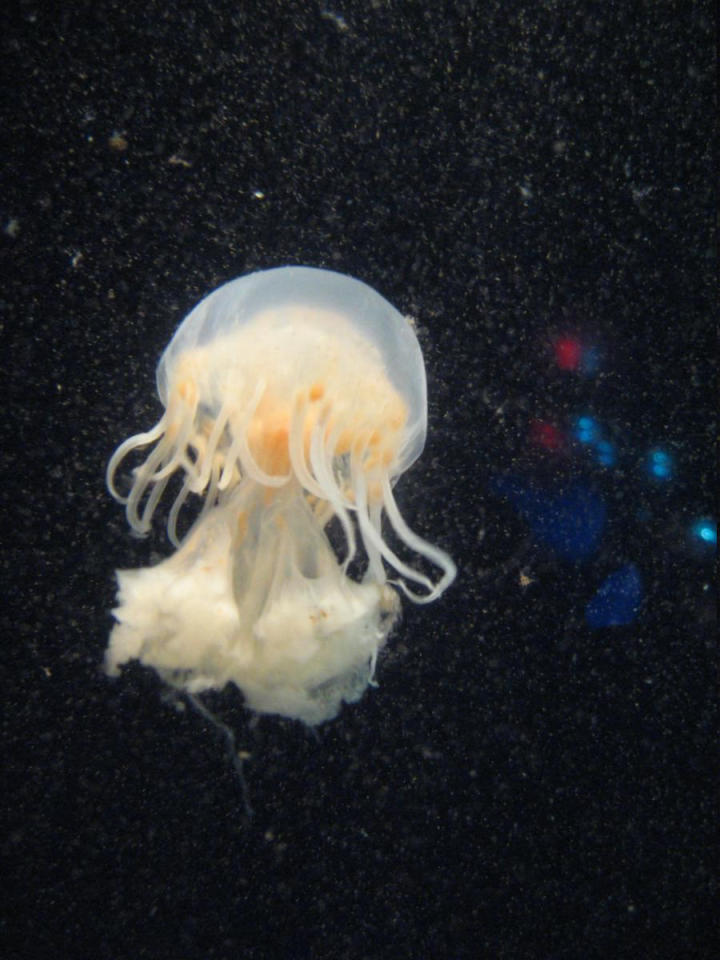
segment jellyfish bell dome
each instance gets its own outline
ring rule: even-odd
[[[375,377],[353,385],[355,391],[370,393],[378,389],[381,371],[404,402],[403,443],[396,466],[399,473],[406,469],[421,455],[427,431],[427,402],[425,369],[420,345],[409,321],[374,289],[359,280],[330,270],[301,266],[287,266],[255,272],[226,283],[202,300],[184,319],[161,357],[157,371],[157,389],[163,404],[167,406],[171,387],[184,373],[183,359],[211,348],[214,354],[212,382],[204,384],[205,401],[217,409],[209,411],[216,416],[222,403],[219,388],[238,375],[238,366],[245,367],[247,381],[263,380],[268,390],[283,390],[282,377],[293,380],[288,389],[295,389],[298,373],[304,371],[307,382],[318,383],[332,370],[355,381],[358,373],[373,374],[370,364],[375,363]],[[351,370],[360,354],[369,362],[353,377]],[[360,410],[371,398],[355,395],[350,399]],[[266,335],[251,342],[246,335],[255,328]]]

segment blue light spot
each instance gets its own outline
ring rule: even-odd
[[[662,480],[669,479],[672,474],[672,459],[670,455],[667,451],[660,449],[653,449],[649,455],[649,470],[652,476]]]
[[[634,621],[638,612],[643,593],[642,580],[637,567],[633,564],[629,564],[612,573],[606,578],[586,606],[585,615],[586,622],[593,629],[626,625]]]
[[[717,526],[715,522],[709,518],[702,518],[695,521],[691,528],[693,537],[702,543],[713,547],[717,545]]]
[[[594,443],[599,435],[599,431],[597,421],[592,417],[588,415],[583,415],[578,417],[575,426],[575,436],[580,443],[586,444],[590,444]]]
[[[606,440],[601,440],[596,443],[597,458],[600,464],[607,467],[610,467],[614,465],[616,461],[616,455],[614,445]]]

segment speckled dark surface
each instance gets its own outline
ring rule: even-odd
[[[2,329],[4,362],[2,611],[4,788],[3,958],[335,958],[712,958],[717,916],[716,800],[709,756],[715,753],[715,599],[711,558],[691,555],[679,531],[694,512],[712,513],[715,494],[711,152],[713,28],[709,4],[396,2],[144,4],[101,2],[48,5],[15,1],[0,16],[5,101],[2,110]],[[100,672],[117,567],[137,566],[167,551],[162,533],[138,543],[104,489],[103,466],[115,444],[157,416],[152,373],[160,352],[187,309],[219,283],[253,269],[288,263],[327,266],[360,277],[417,320],[429,370],[430,434],[426,453],[397,489],[407,519],[454,555],[461,571],[455,587],[429,608],[409,608],[379,668],[380,687],[313,736],[296,724],[267,717],[253,723],[233,692],[207,699],[253,755],[245,767],[254,816],[249,823],[219,735],[198,714],[174,710],[153,675],[136,667],[112,683]],[[493,475],[520,465],[553,484],[579,470],[577,456],[545,459],[527,447],[531,419],[568,417],[591,389],[554,368],[548,342],[567,324],[591,331],[604,347],[603,367],[592,386],[594,407],[624,437],[625,464],[609,474],[587,470],[608,507],[609,531],[596,554],[582,564],[562,561],[531,541],[520,517],[490,489]],[[635,623],[590,631],[583,606],[607,572],[631,560],[641,568],[646,595]],[[634,466],[650,444],[662,442],[674,450],[678,477],[662,491],[648,485]]]

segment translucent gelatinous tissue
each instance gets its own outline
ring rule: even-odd
[[[107,482],[113,497],[125,504],[128,523],[137,534],[146,534],[164,490],[177,474],[183,477],[168,516],[168,532],[177,552],[154,567],[118,572],[118,604],[105,662],[110,674],[132,658],[152,667],[167,681],[192,693],[236,683],[250,708],[316,724],[335,716],[343,703],[358,700],[372,678],[376,661],[399,612],[398,587],[415,602],[434,601],[455,578],[455,566],[448,555],[409,530],[391,493],[394,481],[422,452],[426,429],[426,382],[421,350],[411,326],[386,300],[362,282],[330,271],[304,267],[285,267],[251,274],[226,284],[200,302],[180,326],[159,362],[156,386],[165,411],[153,429],[124,441],[108,463]],[[400,558],[383,537],[383,520],[393,528],[397,539],[440,569],[436,582]],[[128,494],[119,493],[115,478],[121,460],[137,449],[146,449],[145,461],[132,470]],[[179,512],[190,496],[202,497],[202,511],[181,542],[176,531]],[[344,553],[338,558],[325,531],[335,517],[344,536]],[[348,566],[362,548],[366,561],[360,582],[348,577]],[[389,582],[386,567],[396,572]]]

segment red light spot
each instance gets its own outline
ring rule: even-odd
[[[532,420],[530,426],[530,436],[531,442],[544,448],[551,451],[556,451],[561,449],[563,445],[563,435],[557,427],[547,421],[537,420]]]
[[[578,339],[571,337],[564,337],[555,341],[554,348],[556,362],[560,369],[573,371],[578,369],[581,359],[583,350],[582,345]]]

